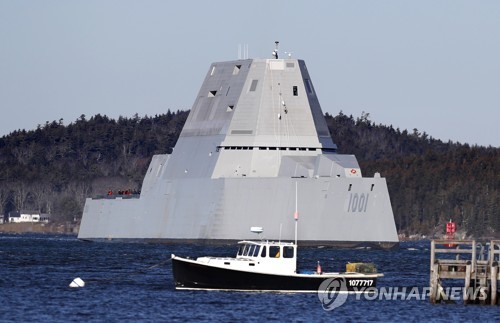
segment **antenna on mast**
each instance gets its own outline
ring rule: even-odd
[[[248,59],[249,53],[249,45],[244,43],[242,44],[238,44],[238,59]]]
[[[273,57],[273,58],[278,59],[278,49],[279,41],[275,41],[275,48],[272,53]]]

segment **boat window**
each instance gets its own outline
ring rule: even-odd
[[[294,256],[294,248],[291,246],[284,246],[283,249],[283,257],[286,258],[293,258]]]
[[[267,248],[266,246],[262,246],[261,249],[261,255],[259,256],[263,257],[266,257],[266,252]]]
[[[239,256],[243,255],[244,251],[246,245],[240,245],[238,251],[237,255]]]
[[[245,251],[244,255],[247,256],[252,256],[255,249],[255,245],[247,245],[246,251]]]
[[[297,86],[293,86],[293,96],[298,96],[298,87]]]
[[[270,257],[279,258],[280,256],[280,247],[278,246],[270,246],[269,249],[269,255]]]

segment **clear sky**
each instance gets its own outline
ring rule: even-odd
[[[81,1],[25,0],[0,0],[0,137],[18,129],[34,129],[48,121],[63,119],[66,126],[84,114],[89,117],[98,113],[114,118],[161,114],[169,110],[190,109],[211,62],[237,59],[239,44],[247,44],[250,58],[270,58],[275,39],[280,41],[280,52],[291,52],[293,57],[305,60],[324,112],[335,115],[340,111],[358,117],[364,111],[369,113],[372,121],[402,129],[424,131],[434,138],[472,144],[500,147],[500,0],[463,1],[459,0],[313,1],[253,0],[170,1],[90,0]]]

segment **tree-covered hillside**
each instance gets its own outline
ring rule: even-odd
[[[174,146],[189,112],[183,111],[169,112],[165,114],[153,117],[138,117],[113,119],[100,115],[94,116],[87,120],[84,115],[74,122],[65,126],[62,121],[47,123],[33,131],[17,131],[0,138],[0,214],[13,210],[30,210],[52,214],[55,221],[77,220],[81,215],[86,197],[104,194],[109,189],[118,190],[135,189],[139,188],[153,154],[169,153]]]
[[[171,152],[188,115],[186,111],[169,112],[155,117],[139,117],[112,119],[98,114],[88,119],[84,116],[66,126],[62,120],[49,122],[33,131],[17,131],[0,138],[0,214],[13,210],[32,210],[52,214],[56,221],[66,221],[81,217],[85,197],[105,194],[106,190],[139,189],[152,155]],[[451,218],[470,235],[498,235],[500,224],[498,205],[500,201],[500,148],[481,147],[449,142],[445,143],[415,129],[411,132],[373,123],[365,113],[357,119],[340,113],[336,116],[325,115],[334,141],[339,147],[339,152],[356,155],[365,176],[371,176],[378,171],[387,179],[398,232],[426,234],[444,230],[444,223]]]

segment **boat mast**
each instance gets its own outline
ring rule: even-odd
[[[295,223],[295,244],[297,247],[297,235],[298,217],[298,184],[296,180],[295,198],[295,211],[294,215]]]

